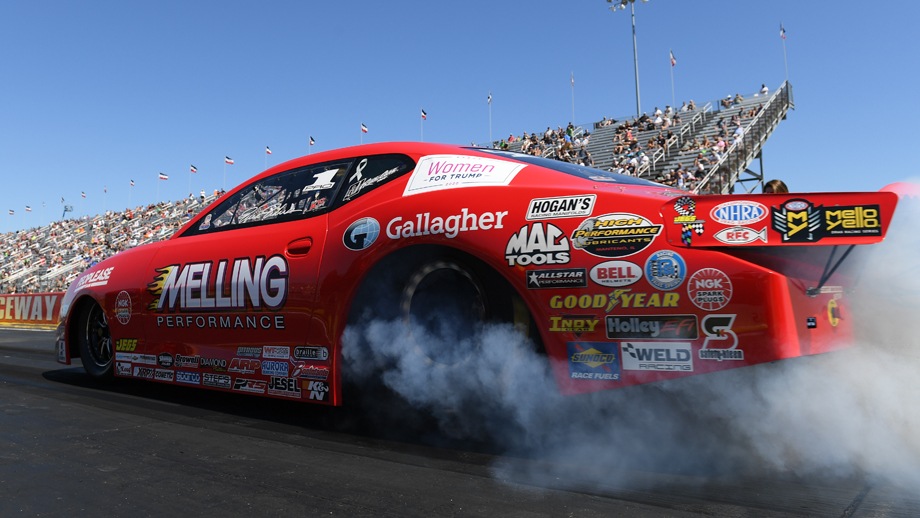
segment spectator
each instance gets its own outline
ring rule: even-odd
[[[778,179],[773,179],[764,184],[762,191],[764,194],[775,193],[788,193],[789,191],[785,183]]]

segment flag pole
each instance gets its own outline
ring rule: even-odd
[[[575,124],[575,90],[574,71],[571,74],[571,82],[570,80],[571,86],[572,108],[572,123]]]
[[[780,35],[782,40],[784,60],[785,77],[787,83],[789,78],[788,70],[788,66],[786,46],[786,35],[784,27],[781,22],[781,28]]]
[[[676,109],[675,93],[674,78],[674,68],[676,65],[676,60],[673,54],[673,51],[670,51],[670,58],[669,58],[671,82],[672,98],[672,108]]]
[[[492,97],[491,92],[489,92],[487,100],[488,107],[489,121],[489,147],[493,147],[492,132],[492,109],[491,111]]]

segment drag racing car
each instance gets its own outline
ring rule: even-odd
[[[567,395],[607,390],[827,352],[848,345],[854,326],[847,309],[852,276],[845,270],[852,246],[881,242],[893,217],[898,195],[888,192],[743,195],[696,195],[640,179],[548,159],[498,150],[423,143],[378,143],[313,154],[272,167],[220,197],[167,240],[123,251],[79,275],[64,297],[56,345],[58,361],[67,365],[78,356],[87,373],[96,378],[124,377],[331,405],[347,404],[341,387],[349,381],[342,341],[347,329],[377,319],[419,326],[448,346],[432,350],[413,348],[430,366],[481,353],[474,334],[486,324],[509,325],[526,336],[547,362],[559,390]]]

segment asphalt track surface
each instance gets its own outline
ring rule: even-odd
[[[533,476],[536,472],[559,473],[552,460],[503,454],[481,444],[465,444],[431,438],[430,431],[399,437],[361,425],[361,419],[342,409],[319,409],[294,403],[123,380],[103,386],[88,378],[80,367],[65,367],[54,362],[51,332],[0,330],[0,516],[173,516],[177,515],[266,516],[640,516],[920,516],[920,496],[861,478],[806,480],[777,472],[766,475],[670,472],[666,469],[635,470],[606,484],[603,471],[592,465],[569,467],[566,479]]]

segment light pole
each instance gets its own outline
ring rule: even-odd
[[[608,8],[612,11],[621,10],[625,10],[627,5],[630,5],[631,16],[634,62],[636,97],[636,109],[637,117],[642,116],[640,98],[639,75],[636,32],[635,5],[636,0],[607,0],[607,2],[613,4]],[[642,0],[643,4],[649,0]]]

